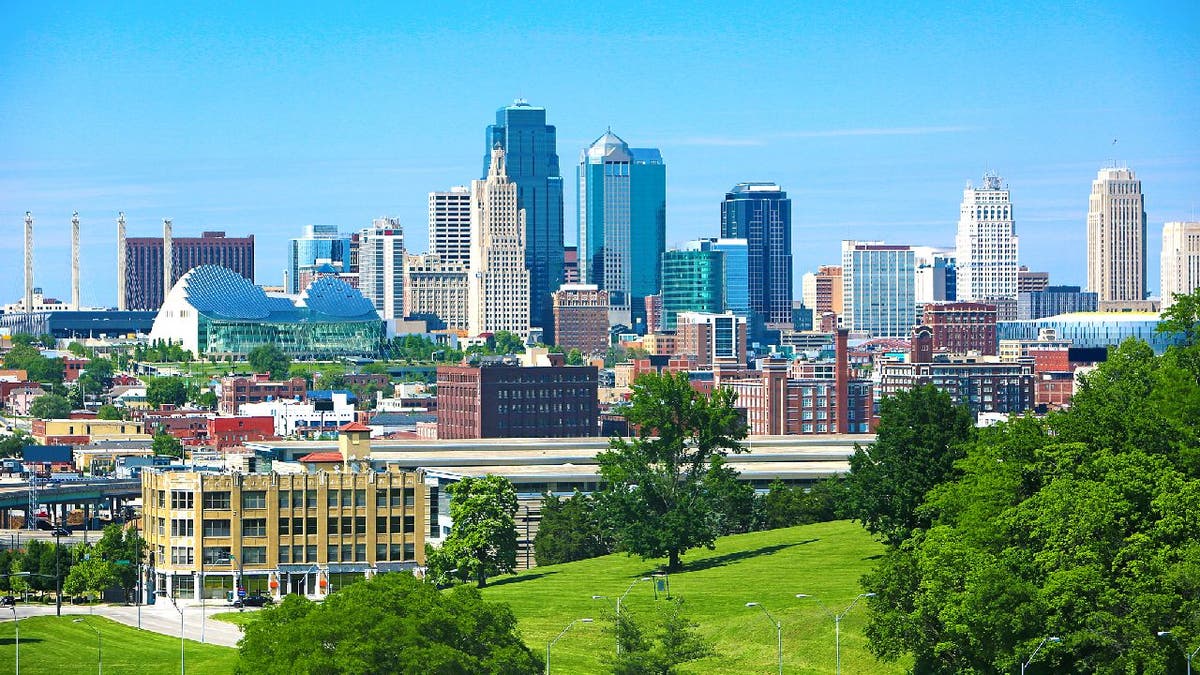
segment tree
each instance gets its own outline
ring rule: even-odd
[[[1200,340],[1200,288],[1189,294],[1175,294],[1171,306],[1164,310],[1156,330],[1161,333],[1182,333],[1188,345],[1196,345]]]
[[[146,547],[146,543],[135,528],[114,523],[106,526],[100,539],[94,547],[95,555],[112,566],[110,585],[119,585],[125,592],[127,598],[131,595],[136,587],[139,563],[143,560]]]
[[[583,356],[580,350],[576,348],[573,348],[566,352],[565,363],[567,365],[583,365],[584,361]]]
[[[541,519],[534,541],[534,548],[537,564],[542,565],[554,564],[597,557],[611,552],[611,539],[600,523],[594,498],[576,491],[570,498],[563,500],[548,492],[542,500]]]
[[[213,410],[217,408],[219,401],[215,392],[209,390],[198,394],[194,399],[194,402],[198,407]]]
[[[856,444],[847,481],[848,506],[853,517],[863,523],[867,530],[893,547],[908,537],[914,528],[929,526],[928,519],[918,511],[928,490],[958,476],[953,464],[965,454],[959,445],[969,438],[973,427],[969,410],[962,406],[955,406],[950,396],[931,385],[926,385],[883,399],[880,406],[880,422],[875,443],[865,448]]]
[[[648,558],[668,557],[668,570],[681,569],[680,555],[692,547],[711,547],[723,530],[725,494],[736,492],[737,473],[724,464],[726,454],[746,451],[739,441],[745,438],[748,429],[734,406],[736,394],[724,387],[706,395],[693,389],[686,373],[660,374],[648,373],[635,380],[630,405],[623,414],[638,436],[631,440],[613,438],[609,450],[597,455],[601,476],[608,486],[600,495],[601,512],[620,549]]]
[[[445,572],[440,566],[448,564],[458,569],[460,577],[475,579],[480,587],[486,586],[487,578],[502,573],[512,573],[516,564],[517,533],[514,518],[517,508],[516,492],[511,482],[502,476],[487,475],[482,477],[466,477],[449,486],[452,527],[440,550],[439,567],[434,573]]]
[[[678,665],[715,654],[712,644],[703,639],[694,629],[699,625],[686,618],[682,613],[683,599],[675,599],[658,612],[655,629],[652,634],[628,612],[624,612],[618,617],[614,617],[614,625],[610,632],[614,633],[620,647],[619,652],[613,663],[613,673],[617,675],[670,675],[677,672]]]
[[[236,672],[268,675],[297,673],[462,673],[534,675],[543,671],[542,658],[522,642],[514,614],[506,604],[485,602],[476,588],[461,585],[443,592],[404,573],[385,573],[332,594],[320,604],[291,594],[279,606],[263,610],[258,620],[247,625],[241,642]]]
[[[157,407],[164,405],[182,406],[187,400],[187,391],[185,381],[179,377],[166,376],[164,377],[154,377],[149,380],[146,390],[146,398],[148,403]]]
[[[44,394],[33,401],[29,408],[29,416],[39,419],[65,419],[69,417],[72,409],[70,401],[65,397],[53,394]]]
[[[63,583],[62,589],[65,594],[70,596],[89,595],[100,596],[103,591],[117,584],[116,568],[112,563],[97,556],[93,555],[72,565],[69,573]]]
[[[36,444],[35,439],[23,430],[17,429],[7,436],[0,437],[0,458],[15,457],[21,456],[22,449],[26,446]]]
[[[256,346],[248,353],[247,360],[253,371],[261,373],[270,373],[271,377],[275,379],[285,378],[288,374],[290,365],[290,358],[274,343]]]
[[[518,354],[523,354],[525,351],[525,342],[517,335],[508,331],[496,331],[492,339],[494,352],[499,355]]]
[[[48,358],[42,355],[39,349],[31,344],[17,344],[4,355],[4,368],[26,370],[30,381],[41,383],[61,383],[64,376],[64,366],[61,358]]]
[[[97,410],[97,418],[103,420],[118,420],[123,419],[121,412],[117,407],[111,404],[102,404]]]
[[[163,455],[181,459],[184,455],[181,441],[161,428],[153,435],[152,448],[155,455]]]
[[[816,482],[809,488],[788,486],[778,479],[770,485],[767,494],[762,497],[763,526],[767,529],[772,529],[819,522],[828,522],[839,518],[841,506],[845,499],[845,488],[844,481],[836,476]]]

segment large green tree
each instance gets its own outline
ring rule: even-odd
[[[183,377],[164,376],[150,378],[146,388],[146,398],[148,403],[154,406],[170,405],[181,406],[187,401],[187,388]]]
[[[599,496],[605,521],[612,530],[619,548],[647,559],[667,557],[669,571],[681,569],[681,554],[697,546],[711,547],[733,514],[723,512],[730,494],[737,494],[737,473],[723,463],[726,454],[746,451],[740,442],[748,431],[734,404],[737,395],[727,389],[718,389],[707,395],[692,388],[686,373],[662,374],[647,373],[635,380],[630,403],[624,415],[637,436],[630,439],[613,438],[609,450],[597,455],[601,475],[608,487]]]
[[[916,528],[928,526],[928,519],[918,511],[930,489],[956,477],[955,462],[963,456],[962,444],[972,433],[972,418],[967,408],[955,405],[948,394],[931,385],[924,385],[883,399],[880,405],[880,421],[875,442],[868,446],[857,445],[851,458],[846,490],[850,514],[874,534],[890,545],[898,545]]]
[[[71,403],[67,398],[54,394],[44,394],[33,401],[29,408],[29,415],[34,418],[41,419],[64,419],[68,418],[72,409]]]
[[[179,439],[160,428],[153,436],[152,447],[154,454],[178,458],[182,458],[184,454],[182,443]]]
[[[549,493],[544,496],[541,507],[541,518],[534,541],[534,551],[538,565],[555,564],[597,557],[611,552],[611,539],[599,520],[595,498],[576,491],[570,498],[562,499]]]
[[[480,587],[485,586],[489,577],[512,572],[516,564],[517,534],[514,517],[518,507],[515,489],[510,481],[502,476],[488,475],[481,477],[466,477],[449,486],[451,518],[453,522],[451,531],[431,563],[435,576],[447,573],[451,569],[458,569],[456,576],[475,580]]]
[[[61,383],[64,377],[64,366],[61,358],[48,358],[42,355],[38,348],[28,344],[17,344],[4,355],[4,368],[26,370],[30,381],[41,383]]]
[[[0,458],[13,457],[20,457],[23,448],[27,445],[32,445],[36,444],[35,439],[25,431],[16,428],[10,435],[0,437]]]
[[[540,657],[522,642],[514,614],[506,604],[485,602],[476,588],[461,585],[443,592],[405,573],[389,573],[343,588],[319,604],[291,594],[277,607],[263,610],[259,619],[246,626],[236,672],[259,675],[302,673],[401,673],[405,674],[450,673],[534,675],[544,668]]]
[[[248,363],[255,372],[262,373],[270,373],[272,378],[278,379],[287,377],[290,365],[290,359],[274,342],[254,347],[247,356]]]
[[[94,551],[96,556],[112,565],[113,582],[124,590],[127,597],[131,596],[137,583],[138,565],[145,558],[146,544],[136,528],[113,523],[105,527],[99,541],[95,544]]]
[[[657,609],[652,624],[638,619],[631,612],[625,611],[618,617],[614,617],[612,632],[620,647],[619,652],[612,663],[612,672],[616,675],[670,675],[680,672],[676,666],[715,654],[713,645],[696,632],[698,624],[686,617],[682,611],[684,603],[682,599],[676,599]]]

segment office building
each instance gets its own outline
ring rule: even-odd
[[[816,273],[806,273],[802,279],[802,298],[804,306],[812,312],[813,317],[819,317],[827,313],[842,314],[844,310],[842,268],[838,266],[825,265],[820,267]]]
[[[1017,292],[1018,244],[1010,193],[998,175],[989,172],[985,174],[982,186],[977,188],[969,184],[964,190],[956,239],[956,300],[963,302],[995,302],[1005,300],[1015,301]]]
[[[1185,336],[1180,333],[1163,333],[1158,331],[1161,317],[1157,312],[1101,312],[1092,313],[1086,312],[1056,315],[1033,320],[1001,321],[997,327],[999,338],[1005,340],[1032,341],[1047,333],[1053,334],[1060,340],[1069,341],[1073,348],[1097,348],[1102,349],[1118,346],[1127,339],[1136,339],[1144,341],[1158,354],[1164,353],[1169,346],[1185,344]]]
[[[918,307],[928,303],[947,302],[957,300],[957,265],[955,249],[948,250],[925,246],[913,247],[915,264],[915,296]]]
[[[428,196],[428,227],[429,253],[438,256],[441,261],[451,263],[455,262],[460,263],[465,267],[469,262],[470,250],[470,189],[464,186],[456,186],[446,191],[430,192]]]
[[[746,239],[704,238],[687,242],[683,250],[720,251],[724,257],[724,283],[725,311],[747,318],[750,314],[749,301],[749,281],[748,244]]]
[[[751,331],[755,338],[762,338],[762,327],[767,325],[788,326],[791,322],[792,286],[791,203],[786,192],[773,182],[738,183],[727,193],[722,204],[721,237],[747,239],[749,301],[751,316]]]
[[[1018,293],[1044,291],[1049,285],[1049,273],[1045,272],[1031,271],[1023,265],[1018,268]]]
[[[596,436],[599,432],[598,374],[596,366],[523,366],[497,363],[483,366],[439,366],[437,370],[438,410],[438,439],[501,438],[552,438]]]
[[[564,284],[575,284],[580,283],[578,253],[578,246],[564,246]]]
[[[1033,409],[1035,405],[1035,380],[1032,362],[1002,362],[995,357],[952,357],[947,360],[932,360],[927,357],[931,351],[932,336],[928,328],[923,326],[913,333],[912,354],[908,363],[884,362],[877,364],[880,383],[878,388],[880,397],[886,397],[921,386],[931,385],[950,395],[955,404],[967,406],[976,417],[980,413],[1022,413]]]
[[[1087,220],[1087,290],[1098,294],[1098,303],[1140,302],[1146,299],[1146,216],[1141,184],[1132,170],[1125,168],[1102,168],[1092,184]]]
[[[405,256],[403,288],[404,298],[404,316],[410,318],[426,318],[435,316],[450,330],[467,330],[467,263],[459,260],[445,260],[440,254],[430,253],[426,254],[409,254]]]
[[[553,294],[556,344],[564,350],[577,349],[584,355],[603,354],[609,346],[609,327],[608,314],[609,308],[608,291],[602,290],[593,284],[565,284]]]
[[[350,265],[350,235],[338,233],[338,227],[331,225],[306,225],[303,236],[289,240],[288,257],[288,272],[285,293],[297,294],[307,285],[302,282],[307,277],[310,281],[317,269],[328,265],[334,274],[348,273]]]
[[[526,265],[526,212],[519,208],[518,185],[507,177],[505,151],[498,145],[493,150],[491,167],[486,180],[472,181],[471,204],[471,250],[468,274],[467,332],[472,336],[504,330],[524,336],[529,333],[531,305],[528,300],[531,274]],[[545,328],[551,332],[554,326],[550,325]],[[561,275],[561,263],[556,268]]]
[[[307,396],[307,381],[301,376],[282,381],[271,381],[268,373],[262,373],[249,376],[233,376],[223,377],[218,380],[214,392],[217,396],[219,413],[226,415],[237,415],[241,405],[280,399],[301,400]]]
[[[955,302],[953,303],[932,303],[924,306],[922,325],[931,329],[933,351],[939,353],[993,355],[997,354],[998,344],[996,324],[997,320],[997,311],[995,306],[981,303]]]
[[[359,287],[362,293],[373,305],[381,318],[387,320],[402,319],[404,315],[403,298],[403,269],[405,253],[403,231],[397,218],[380,218],[374,220],[371,228],[362,230],[360,234],[358,257],[360,282]]]
[[[173,286],[192,268],[204,265],[214,265],[228,269],[252,282],[254,278],[254,234],[244,238],[228,237],[221,231],[208,231],[197,237],[171,237],[170,285]],[[126,252],[125,307],[130,310],[146,310],[157,311],[163,303],[166,292],[164,285],[164,239],[153,237],[126,238]]]
[[[712,314],[697,312],[680,312],[677,316],[675,343],[673,354],[694,357],[697,368],[710,369],[714,367],[743,367],[747,360],[747,318],[732,313]]]
[[[1017,320],[1030,320],[1076,312],[1095,312],[1098,308],[1097,294],[1092,292],[1082,292],[1079,286],[1047,286],[1042,291],[1018,292]]]
[[[847,328],[876,337],[907,338],[915,321],[915,255],[910,246],[888,245],[878,241],[869,242],[846,240],[842,242],[843,301],[844,305],[843,325]]]
[[[528,296],[529,324],[543,329],[543,338],[551,344],[553,339],[553,319],[550,294],[563,283],[563,187],[556,147],[556,128],[546,124],[545,108],[531,106],[525,100],[516,100],[514,104],[497,109],[495,124],[487,127],[482,177],[489,175],[493,150],[498,144],[506,156],[506,175],[517,187],[517,207],[525,212],[523,242],[526,268],[529,272]]]
[[[715,314],[725,312],[725,256],[723,252],[714,250],[672,250],[666,252],[662,259],[662,329],[668,331],[675,330],[678,313],[687,311]]]
[[[1164,224],[1161,260],[1161,288],[1162,308],[1166,309],[1173,304],[1175,294],[1190,294],[1200,287],[1200,222],[1169,222]]]
[[[659,271],[665,244],[665,165],[658,150],[651,148],[633,149],[609,130],[581,153],[578,169],[578,255],[580,279],[608,291],[611,311],[610,323],[634,327],[645,325],[644,298],[657,292],[661,285]]]

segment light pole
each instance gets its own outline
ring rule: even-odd
[[[775,626],[777,635],[777,651],[778,673],[782,675],[783,670],[782,647],[782,624],[774,618],[764,606],[757,602],[747,602],[745,607],[757,607],[762,610],[771,623]]]
[[[185,644],[184,621],[184,615],[183,610],[177,603],[175,595],[174,594],[170,596],[171,603],[180,614],[181,660],[181,675],[185,675],[186,671],[185,666]]]
[[[641,577],[634,580],[620,596],[616,599],[615,606],[615,614],[618,628],[616,651],[618,655],[621,653],[620,628],[621,605],[623,600],[631,591],[636,584],[643,581],[650,581],[652,577]],[[591,596],[593,600],[608,599],[608,596],[595,595]]]
[[[835,620],[835,651],[836,673],[840,675],[840,622],[853,608],[861,599],[875,597],[877,593],[871,592],[859,594],[841,613],[836,613],[832,611],[827,607],[817,598],[807,594],[796,594],[795,598],[810,598],[817,602],[820,607]]]
[[[84,618],[75,618],[72,623],[82,623],[92,629],[96,633],[98,641],[98,675],[102,675],[102,638],[99,630]]]
[[[1039,652],[1047,642],[1054,643],[1062,642],[1059,637],[1050,636],[1043,639],[1031,654],[1028,659],[1022,662],[1021,667],[1021,675],[1025,674],[1026,669],[1034,659]]]
[[[549,675],[551,671],[551,649],[556,642],[567,633],[569,629],[577,623],[593,623],[593,618],[580,618],[572,621],[547,645],[545,669],[545,675]]]
[[[1187,675],[1191,675],[1192,669],[1192,662],[1197,653],[1200,652],[1200,645],[1196,649],[1189,653],[1172,633],[1173,632],[1169,631],[1161,631],[1157,632],[1157,637],[1170,637],[1174,640],[1186,657],[1187,667]]]
[[[53,532],[56,540],[55,553],[55,567],[56,589],[56,616],[61,616],[61,579],[60,560],[61,538],[61,526]]]
[[[13,616],[15,635],[15,675],[19,675],[19,620],[17,615],[15,603],[9,608],[13,611]]]

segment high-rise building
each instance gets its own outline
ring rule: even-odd
[[[1146,217],[1141,184],[1132,170],[1125,168],[1102,168],[1092,184],[1087,221],[1087,290],[1098,293],[1099,303],[1143,301],[1146,295]]]
[[[456,260],[445,260],[438,254],[405,255],[403,288],[404,298],[404,316],[416,319],[436,316],[448,329],[463,330],[467,329],[467,263]]]
[[[922,320],[922,325],[932,330],[932,349],[936,352],[943,352],[953,354],[967,354],[972,351],[982,355],[996,355],[998,350],[997,327],[997,311],[995,306],[982,303],[955,302],[951,303],[932,303],[925,305]]]
[[[403,233],[399,220],[395,218],[380,218],[374,220],[371,228],[362,230],[360,234],[358,256],[360,281],[359,290],[371,302],[384,320],[402,319],[404,315],[403,270],[405,252]]]
[[[989,172],[984,175],[982,187],[975,187],[970,184],[964,189],[956,240],[956,299],[961,302],[993,302],[1003,300],[1015,301],[1017,292],[1018,244],[1010,193],[998,175]]]
[[[310,278],[315,271],[325,265],[332,267],[338,273],[349,272],[350,262],[350,235],[338,233],[338,227],[331,225],[306,225],[303,236],[289,240],[288,259],[288,279],[285,291],[291,294],[296,294],[303,290],[301,283],[303,272],[309,272]]]
[[[609,307],[608,292],[600,289],[595,284],[565,284],[553,294],[553,304],[555,319],[555,334],[558,346],[565,350],[576,349],[586,355],[605,352],[609,345],[609,330],[608,313]]]
[[[609,130],[581,153],[578,169],[578,255],[581,279],[608,291],[610,304],[610,324],[645,325],[644,298],[657,292],[661,285],[659,270],[665,246],[665,165],[657,148],[633,149]]]
[[[751,332],[754,337],[761,337],[762,327],[769,324],[791,326],[792,286],[791,202],[786,193],[776,183],[752,182],[736,184],[726,195],[722,205],[721,237],[746,239],[748,248],[748,277]]]
[[[1200,287],[1200,222],[1168,222],[1164,224],[1161,260],[1161,296],[1163,309],[1170,307],[1174,301],[1173,294],[1189,294]]]
[[[564,246],[564,275],[563,284],[575,284],[580,283],[578,256],[578,246]]]
[[[197,237],[171,237],[171,286],[193,268],[204,265],[214,265],[226,268],[250,280],[254,281],[254,234],[244,238],[228,237],[221,231],[208,231]],[[164,239],[156,237],[126,238],[126,251],[127,269],[125,306],[130,310],[158,310],[164,300]]]
[[[428,196],[429,206],[428,222],[429,252],[438,256],[443,263],[459,262],[464,266],[469,263],[470,249],[470,190],[464,186],[456,186],[447,191],[430,192]]]
[[[667,331],[675,331],[678,313],[688,311],[709,314],[719,314],[725,311],[725,257],[723,252],[714,250],[671,250],[664,254],[662,262],[662,328]]]
[[[831,312],[840,316],[844,311],[843,288],[843,271],[841,266],[822,265],[814,276],[812,281],[813,287],[812,291],[814,303],[811,307],[814,311],[814,316],[820,316]]]
[[[1082,312],[1095,312],[1098,308],[1097,294],[1092,292],[1082,292],[1078,286],[1048,286],[1042,290],[1018,293],[1017,320],[1032,320],[1055,316],[1062,314]]]
[[[720,251],[724,257],[724,284],[725,310],[743,317],[749,317],[749,291],[748,246],[746,239],[704,238],[687,242],[684,249],[689,250]]]
[[[946,250],[933,247],[914,247],[916,303],[920,306],[927,303],[954,301],[956,297],[956,265],[955,250]]]
[[[1044,291],[1049,285],[1049,272],[1030,271],[1027,266],[1021,265],[1018,270],[1018,293]]]
[[[846,240],[842,242],[843,278],[844,326],[857,331],[866,332],[875,337],[907,338],[915,321],[915,256],[911,247],[872,242]]]
[[[506,173],[506,154],[498,143],[492,153],[492,162],[486,180],[473,180],[471,192],[471,250],[468,274],[468,304],[467,331],[472,336],[487,332],[509,331],[523,336],[529,334],[531,310],[529,299],[531,272],[526,266],[526,212],[519,207],[518,186]],[[552,331],[552,324],[544,329]],[[561,242],[558,250],[561,257]]]
[[[591,437],[599,434],[598,371],[595,366],[531,366],[486,364],[482,366],[438,366],[437,371],[438,402],[437,417],[437,439],[503,438],[548,438]]]
[[[556,128],[546,124],[545,108],[530,106],[525,100],[517,100],[514,104],[496,110],[496,123],[487,127],[482,177],[488,176],[492,159],[492,151],[498,145],[505,153],[507,178],[517,186],[518,208],[525,212],[523,242],[526,267],[529,271],[528,297],[529,325],[543,328],[543,340],[553,340],[553,317],[550,294],[563,283],[563,187],[556,147]]]
[[[715,366],[736,367],[744,366],[747,358],[746,318],[732,313],[712,314],[697,312],[680,312],[677,316],[677,326],[675,354],[694,357],[698,368],[709,369]]]

